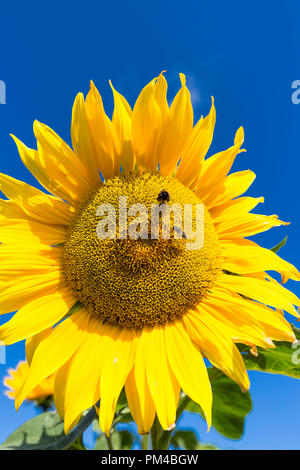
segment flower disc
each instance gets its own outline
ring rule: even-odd
[[[115,208],[117,222],[119,218],[119,198],[126,196],[128,208],[134,204],[141,204],[147,208],[149,227],[151,223],[151,206],[157,204],[178,204],[184,211],[184,204],[196,205],[202,203],[195,194],[175,179],[157,174],[146,173],[141,175],[120,176],[109,179],[91,194],[74,217],[65,246],[65,272],[75,294],[90,312],[104,321],[129,327],[139,328],[149,325],[162,324],[183,314],[189,309],[197,305],[209,290],[220,267],[220,252],[217,237],[208,211],[204,211],[204,247],[194,250],[187,249],[188,240],[183,237],[179,240],[176,234],[175,218],[171,219],[170,239],[162,239],[161,231],[157,239],[151,239],[150,228],[148,239],[121,239],[118,231],[115,239],[99,239],[97,235],[97,227],[99,220],[96,209],[102,204],[110,204]],[[171,200],[161,202],[161,194],[167,194]],[[196,224],[196,211],[193,210],[193,228]],[[128,225],[134,218],[128,217]]]

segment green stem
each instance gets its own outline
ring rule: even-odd
[[[148,450],[149,440],[149,436],[150,435],[146,434],[142,436],[141,443],[142,450]]]
[[[105,433],[106,442],[108,451],[109,450],[113,450],[113,447],[111,437],[106,435]]]
[[[181,399],[177,410],[176,417],[176,421],[178,421],[178,420],[188,404],[189,404],[190,400],[190,398],[186,395],[184,395]]]
[[[85,430],[89,427],[97,416],[97,414],[95,408],[96,407],[92,407],[87,414],[83,417],[79,423],[76,428],[67,435],[63,437],[50,448],[46,448],[52,450],[60,450],[68,448],[76,439],[82,435]]]
[[[151,440],[151,449],[154,450],[158,450],[158,446],[157,448],[159,438],[162,431],[162,429],[157,418],[157,416],[154,421],[153,425],[150,432]]]

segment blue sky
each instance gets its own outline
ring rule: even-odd
[[[78,91],[87,92],[92,78],[102,94],[108,114],[112,109],[112,98],[108,80],[133,103],[142,87],[161,71],[166,69],[171,99],[179,86],[178,72],[186,73],[197,117],[209,111],[211,94],[215,97],[217,120],[214,142],[210,153],[226,148],[232,144],[236,129],[242,124],[245,129],[245,145],[247,152],[240,155],[235,170],[252,168],[258,177],[249,191],[249,195],[265,196],[263,211],[268,214],[278,213],[282,219],[292,222],[290,226],[274,229],[269,233],[258,236],[255,240],[270,248],[288,234],[288,242],[280,254],[300,268],[299,238],[300,230],[299,195],[300,145],[299,129],[300,119],[300,106],[292,103],[292,82],[300,78],[299,42],[298,21],[300,10],[299,2],[292,0],[285,4],[281,1],[219,1],[205,2],[201,0],[127,1],[101,2],[91,0],[87,2],[65,2],[54,0],[50,3],[13,1],[2,3],[0,13],[1,24],[0,33],[1,48],[0,77],[6,84],[6,105],[0,104],[0,155],[1,171],[35,185],[35,180],[23,166],[9,133],[14,133],[29,146],[35,145],[32,129],[33,120],[37,119],[51,126],[70,143],[70,123],[72,102]],[[204,423],[185,415],[182,424],[187,427],[196,426],[202,439],[225,448],[248,449],[299,448],[299,412],[300,383],[289,378],[251,372],[251,387],[255,409],[247,420],[245,436],[239,441],[225,440],[213,431],[206,435]],[[0,387],[0,442],[18,425],[34,414],[32,407],[23,406],[18,414],[14,410],[13,403],[4,398]],[[0,379],[5,375],[6,367],[15,365],[24,355],[24,346],[22,342],[7,349],[7,366],[0,364]],[[289,287],[300,296],[300,287],[290,282]]]

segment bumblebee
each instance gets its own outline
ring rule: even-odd
[[[161,204],[165,202],[169,202],[170,200],[170,196],[169,192],[165,190],[161,190],[157,198],[157,199],[160,203]]]

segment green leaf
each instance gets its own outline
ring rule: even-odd
[[[129,450],[132,448],[134,441],[134,437],[132,433],[127,430],[118,431],[118,432],[120,443],[120,449],[123,450]]]
[[[127,423],[133,421],[133,419],[128,406],[127,402],[127,398],[125,392],[125,388],[123,388],[118,400],[116,407],[116,412],[114,420],[113,426],[120,422],[123,423]]]
[[[119,423],[128,423],[132,421],[133,421],[133,419],[128,407],[123,407],[120,411],[116,413],[113,425],[114,426]]]
[[[70,309],[65,315],[62,319],[63,320],[67,319],[67,318],[81,310],[83,308],[83,304],[78,300]]]
[[[123,408],[128,406],[127,404],[127,400],[125,390],[125,388],[123,388],[119,397],[116,407],[116,411],[118,411]]]
[[[285,375],[300,379],[300,330],[291,325],[296,337],[297,342],[293,344],[289,342],[274,342],[276,349],[269,349],[265,350],[261,348],[257,348],[258,355],[257,357],[251,354],[249,347],[244,345],[238,345],[239,349],[242,354],[247,370],[254,370],[277,374]]]
[[[134,441],[134,435],[130,431],[126,430],[119,430],[112,432],[110,438],[111,438],[112,446],[114,450],[129,450],[132,448]],[[97,438],[94,450],[108,450],[107,440],[105,434],[100,430],[100,434]]]
[[[11,434],[1,446],[0,444],[0,450],[42,450],[49,449],[57,444],[57,443],[64,435],[64,424],[60,419],[56,412],[45,412],[26,422]]]
[[[94,450],[105,450],[109,449],[107,447],[106,439],[104,433],[102,433],[97,437],[95,445]]]
[[[178,449],[179,448],[188,450],[192,450],[196,449],[199,443],[195,434],[193,431],[189,431],[179,430],[172,435],[171,440],[171,444],[174,448]]]
[[[238,439],[242,436],[244,429],[244,422],[252,407],[252,403],[250,395],[248,392],[245,393],[241,391],[240,387],[216,368],[208,368],[208,372],[211,383],[213,396],[212,417],[212,426],[221,434],[228,438],[234,439]],[[186,411],[194,412],[203,415],[201,408],[196,403],[191,401],[186,407]]]
[[[175,449],[198,450],[218,450],[215,446],[211,444],[205,444],[199,443],[195,434],[193,431],[178,430],[172,435],[171,440],[171,444]]]
[[[83,435],[82,435],[78,437],[70,446],[63,450],[86,450],[86,449],[83,442]]]
[[[211,444],[198,444],[198,446],[194,449],[197,450],[220,450],[217,447]]]
[[[286,243],[288,238],[287,235],[283,240],[273,247],[269,249],[275,253],[277,253],[281,247],[282,248]]]

